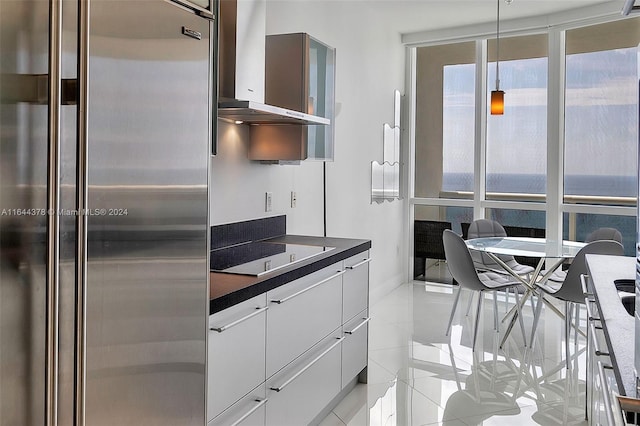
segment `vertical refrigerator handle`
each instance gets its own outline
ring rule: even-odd
[[[60,135],[61,77],[62,0],[50,0],[49,7],[49,49],[48,92],[48,138],[47,169],[47,237],[46,296],[46,320],[45,413],[45,421],[47,426],[56,426],[58,414],[58,377],[59,355],[59,331],[60,283],[59,279],[60,219],[58,214],[60,205]]]
[[[75,426],[85,426],[86,359],[86,326],[87,254],[87,235],[88,185],[88,95],[90,12],[90,0],[78,2],[79,13],[78,36],[78,71],[77,134],[77,155],[76,206],[77,210],[76,221],[76,240],[76,304],[75,327]]]

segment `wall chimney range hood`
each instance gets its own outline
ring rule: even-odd
[[[250,124],[287,124],[310,125],[326,125],[330,124],[330,120],[326,118],[308,114],[258,102],[232,99],[226,100],[221,99],[218,104],[218,116],[223,119],[235,122],[242,122]]]
[[[266,0],[219,0],[219,90],[218,117],[226,121],[249,124],[326,125],[331,124],[329,119],[277,106],[264,104],[265,94],[265,45],[266,23]]]

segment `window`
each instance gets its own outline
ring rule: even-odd
[[[474,187],[474,175],[473,171],[474,163],[474,154],[475,86],[475,64],[459,64],[445,66],[443,70],[443,128],[442,141],[443,145],[442,178],[442,192],[464,191],[473,193]]]
[[[637,192],[636,185],[638,126],[638,93],[637,46],[640,41],[640,20],[636,18],[570,30],[566,34],[566,79],[564,192],[566,203],[592,203],[625,204],[625,200],[618,199],[598,200],[593,197],[632,197],[627,203],[633,204]]]
[[[420,197],[448,198],[457,196],[453,192],[473,192],[474,136],[475,110],[475,42],[460,43],[418,48],[417,53],[417,62],[416,149],[415,196]]]
[[[640,43],[640,18],[624,18],[610,22],[566,30],[542,27],[539,34],[500,37],[500,89],[505,90],[505,114],[493,117],[489,112],[489,92],[495,89],[496,67],[496,40],[480,36],[476,40],[416,48],[415,165],[413,204],[415,220],[447,222],[458,233],[475,217],[482,216],[496,220],[514,233],[544,234],[553,239],[560,238],[581,241],[593,230],[600,227],[617,228],[623,235],[626,254],[633,254],[636,236],[637,174],[639,111],[638,106]],[[564,106],[560,96],[548,96],[549,53],[564,51],[565,57],[553,57],[554,73],[564,61],[565,78],[558,79],[564,99]],[[487,85],[486,123],[476,123],[476,108],[481,102],[476,82],[479,67],[486,67]],[[564,201],[550,207],[562,213],[562,218],[546,213],[547,181],[553,184],[564,182]],[[564,150],[564,164],[554,167],[554,175],[548,175],[547,163],[557,162],[557,158],[547,158],[547,134],[556,135],[550,143]],[[474,178],[479,175],[485,184],[483,193],[475,193]],[[473,170],[481,154],[486,160],[479,170]],[[558,111],[558,117],[547,122],[549,111]],[[479,131],[486,124],[486,135],[475,141]],[[487,57],[477,54],[485,42]],[[484,146],[485,153],[474,152],[476,146]]]
[[[623,239],[623,244],[626,256],[635,256],[636,222],[636,218],[632,216],[622,216],[595,214],[577,213],[563,213],[563,227],[564,233],[563,238],[578,241],[584,241],[589,234],[599,228],[605,227],[608,228],[614,228],[621,232]]]
[[[545,194],[546,189],[547,90],[548,46],[547,34],[500,39],[500,88],[505,91],[505,114],[493,116],[488,113],[487,131],[486,182],[487,198],[496,199],[505,199],[506,193],[529,194]],[[496,71],[495,58],[496,52],[495,39],[489,45],[488,85],[488,91],[495,90],[495,75]],[[529,198],[521,197],[520,201],[533,201]]]

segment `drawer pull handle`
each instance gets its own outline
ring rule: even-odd
[[[365,317],[367,318],[363,318],[363,320],[361,323],[351,330],[347,331],[344,331],[344,333],[348,334],[352,334],[362,327],[370,321],[370,317]]]
[[[257,308],[254,312],[232,322],[228,324],[218,327],[211,327],[210,330],[220,333],[241,323],[269,309],[267,306],[261,308]]]
[[[585,306],[586,308],[588,321],[600,321],[601,319],[600,317],[594,316],[593,312],[592,314],[591,306],[590,304],[594,302],[591,300],[585,299]]]
[[[278,392],[282,391],[283,389],[317,362],[329,352],[342,342],[346,337],[339,337],[332,345],[317,356],[301,369],[279,386],[270,387],[271,390]]]
[[[599,345],[598,340],[596,336],[596,328],[593,322],[592,321],[589,325],[593,339],[593,346],[595,351],[595,355],[600,356],[608,356],[611,355],[607,352],[605,352],[601,351]]]
[[[341,270],[333,275],[318,282],[310,286],[288,296],[281,299],[272,299],[271,302],[273,303],[280,304],[292,299],[308,291],[329,281],[339,276],[343,275],[347,271]]]
[[[233,423],[229,426],[237,426],[261,407],[267,403],[268,399],[264,398],[266,399],[256,399],[254,400],[257,404],[250,409]]]
[[[362,261],[350,266],[346,266],[346,269],[350,269],[351,270],[358,268],[358,267],[370,262],[371,260],[371,258],[366,258],[362,260]]]
[[[589,276],[585,274],[581,274],[580,277],[582,291],[585,298],[594,296],[593,295],[593,293],[589,292],[588,287],[586,280],[588,277]]]

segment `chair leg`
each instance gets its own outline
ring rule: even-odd
[[[493,291],[494,311],[494,330],[496,330],[496,332],[499,332],[498,315],[497,293],[497,292],[498,291]]]
[[[505,315],[508,311],[509,307],[510,291],[512,289],[508,288],[505,291]]]
[[[445,335],[448,336],[450,332],[451,327],[458,301],[462,290],[461,286],[458,286],[457,292],[454,301],[451,312],[449,321]]]
[[[535,315],[536,307],[534,299],[534,294],[532,293],[529,298],[530,306],[531,304],[532,313],[534,313]]]
[[[472,352],[475,352],[475,346],[480,318],[482,304],[483,298],[482,291],[481,291],[479,292],[478,293],[478,301],[476,313],[476,319],[474,327],[474,331],[472,345]]]
[[[565,348],[566,364],[566,368],[569,369],[570,367],[570,353],[569,348],[570,346],[569,341],[570,337],[571,317],[570,302],[566,301],[565,304]]]
[[[576,304],[574,304],[575,313],[574,334],[574,344],[575,350],[577,350],[578,344],[578,332],[580,324],[580,308],[581,307]]]
[[[526,334],[524,326],[523,316],[519,300],[519,295],[516,288],[514,292],[515,294],[517,313],[520,326],[523,337],[525,347],[527,346],[526,343],[527,339],[526,338]]]

